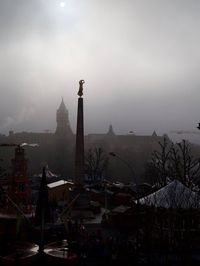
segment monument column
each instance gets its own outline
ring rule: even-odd
[[[82,99],[83,93],[83,84],[85,83],[84,80],[80,80],[79,83],[79,87],[78,96],[79,96],[78,100],[77,119],[76,139],[75,167],[75,185],[78,187],[82,187],[84,183],[84,123],[83,104],[83,97]]]

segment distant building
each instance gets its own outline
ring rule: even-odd
[[[56,119],[57,123],[57,127],[55,133],[55,135],[62,138],[65,137],[72,138],[73,134],[73,132],[72,132],[69,120],[68,111],[64,103],[63,98],[61,102],[61,103],[57,111]]]
[[[47,185],[48,187],[49,201],[55,201],[53,202],[63,201],[68,202],[69,200],[69,193],[70,189],[72,189],[74,185],[73,182],[71,182],[63,180],[59,180],[59,181],[51,183],[50,183]]]
[[[16,132],[10,131],[8,136],[0,135],[0,143],[14,143],[19,144],[24,142],[29,143],[35,143],[40,144],[38,148],[34,150],[30,148],[27,148],[27,157],[30,158],[29,161],[30,170],[31,174],[41,171],[43,162],[48,163],[54,172],[60,174],[65,177],[71,176],[73,172],[74,150],[75,140],[75,136],[72,131],[70,125],[68,111],[62,98],[60,106],[57,110],[56,117],[57,125],[55,133],[45,132]],[[0,151],[0,158],[3,157],[5,158],[9,152],[2,149]]]
[[[41,171],[43,162],[49,163],[48,164],[54,173],[60,174],[65,178],[72,178],[74,174],[75,144],[75,134],[72,132],[69,120],[69,113],[62,98],[60,106],[57,110],[56,117],[57,125],[55,133],[46,132],[42,133],[38,132],[16,132],[10,131],[8,136],[0,135],[0,143],[14,143],[19,144],[24,142],[31,143],[38,143],[39,147],[36,149],[27,148],[26,153],[29,160],[29,168],[31,174]],[[122,135],[117,135],[114,131],[112,125],[110,125],[107,133],[95,134],[89,134],[85,136],[85,152],[88,148],[97,147],[101,147],[108,153],[111,151],[115,152],[120,155],[131,164],[138,175],[141,173],[147,160],[148,160],[153,150],[158,147],[158,141],[162,140],[164,136],[158,136],[154,130],[153,135],[145,136],[132,134]],[[127,180],[132,178],[130,171],[127,167],[113,158],[110,161],[109,167],[107,175],[110,177],[123,180],[125,176]],[[0,148],[0,158],[4,158],[5,160],[12,155],[12,152],[8,152],[8,149]]]

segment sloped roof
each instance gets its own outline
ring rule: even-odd
[[[67,184],[72,185],[73,185],[73,183],[68,181],[63,180],[59,180],[59,181],[54,182],[47,185],[49,189],[50,188],[53,188]]]
[[[113,209],[112,210],[113,213],[124,213],[128,210],[132,208],[131,207],[123,205],[120,205],[118,206]]]
[[[115,135],[113,128],[113,127],[110,123],[109,128],[107,134],[108,135]]]
[[[152,135],[152,137],[157,137],[157,134],[155,130],[154,131]]]
[[[63,112],[67,112],[67,109],[64,102],[63,97],[60,105],[58,109],[58,111]]]
[[[140,199],[139,202],[140,204],[145,205],[158,207],[169,208],[181,208],[185,209],[192,208],[199,208],[200,206],[200,198],[198,194],[182,184],[179,180],[175,180],[170,183],[164,187],[157,191],[145,197]]]

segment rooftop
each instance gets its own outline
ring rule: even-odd
[[[52,183],[50,183],[46,186],[48,186],[48,188],[53,188],[67,184],[72,185],[73,185],[73,182],[71,182],[63,180],[60,180]]]

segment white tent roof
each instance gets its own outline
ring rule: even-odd
[[[170,183],[164,187],[157,191],[145,197],[140,199],[139,202],[140,204],[145,205],[158,207],[169,208],[181,208],[185,209],[192,208],[199,208],[200,206],[200,198],[198,194],[182,184],[179,180],[175,180]]]
[[[48,186],[48,188],[53,188],[64,185],[69,184],[69,185],[73,185],[73,183],[68,181],[62,180],[57,181],[52,183],[50,183],[46,186]]]

